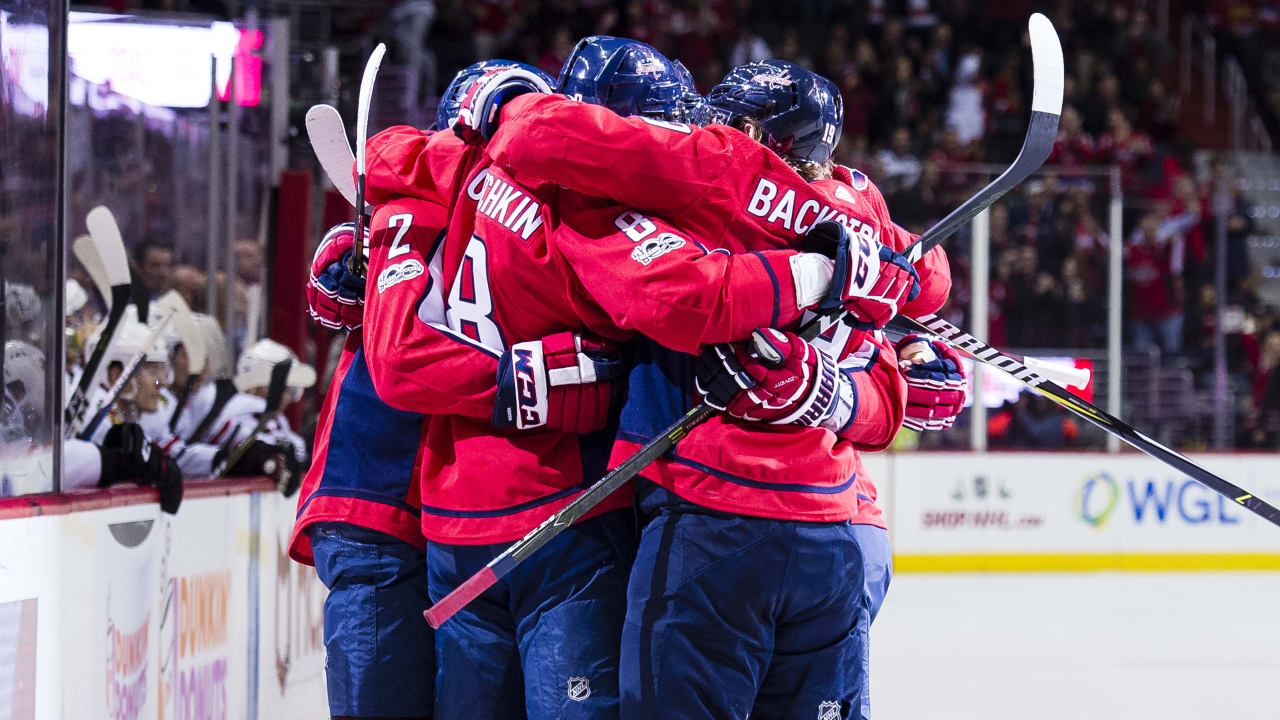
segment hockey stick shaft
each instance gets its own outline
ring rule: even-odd
[[[359,102],[357,111],[356,184],[355,196],[356,228],[351,259],[351,270],[358,275],[364,275],[363,235],[367,220],[367,211],[365,198],[367,161],[366,150],[371,99],[376,76],[386,49],[386,45],[379,42],[366,63],[359,91]]]
[[[118,285],[111,288],[111,309],[96,346],[85,364],[79,381],[68,402],[64,415],[64,436],[69,437],[75,434],[88,407],[88,393],[114,334],[128,306],[131,292],[128,285]]]
[[[941,318],[931,315],[924,315],[917,319],[903,318],[921,329],[938,335],[954,346],[987,365],[997,368],[1079,417],[1126,442],[1135,448],[1163,462],[1274,524],[1280,526],[1280,510],[1249,492],[1212,473],[1178,452],[1167,447],[1117,418],[1075,395],[1031,368],[1017,358],[992,347]]]
[[[214,473],[213,478],[222,477],[239,462],[257,438],[265,429],[267,424],[278,415],[282,407],[284,394],[287,389],[287,379],[292,366],[292,360],[287,359],[273,365],[270,377],[265,407],[255,426],[248,436],[233,448],[224,462]]]

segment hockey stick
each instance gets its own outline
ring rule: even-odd
[[[369,58],[364,71],[359,91],[359,102],[357,112],[356,182],[355,199],[356,221],[354,241],[350,264],[350,268],[355,274],[363,276],[364,272],[363,232],[367,221],[365,197],[366,177],[366,149],[371,99],[374,84],[379,67],[386,50],[385,44],[379,42]]]
[[[977,339],[943,319],[932,315],[924,315],[917,319],[905,319],[923,330],[940,336],[950,344],[981,362],[999,369],[1070,412],[1124,441],[1139,450],[1161,461],[1276,525],[1280,526],[1280,510],[1254,495],[1205,469],[1180,453],[1167,447],[1124,422],[1073,394],[1011,354],[1003,352]]]
[[[554,514],[425,611],[424,616],[433,628],[437,628],[552,538],[564,530],[659,457],[669,451],[681,439],[716,412],[703,402],[692,409],[616,468],[594,483],[576,499]],[[1063,65],[1061,47],[1051,24],[1043,15],[1035,14],[1030,20],[1035,78],[1032,121],[1020,155],[1002,175],[927,231],[903,253],[914,262],[961,226],[964,221],[980,212],[1040,167],[1046,158],[1056,136],[1063,86]],[[845,315],[842,311],[828,316],[819,316],[802,326],[799,335],[806,340],[815,339]]]
[[[341,116],[335,108],[326,104],[318,104],[311,107],[306,114],[305,124],[311,146],[322,168],[329,180],[352,206],[356,205],[356,189],[351,173],[355,160]]]
[[[278,415],[282,407],[284,395],[287,388],[287,379],[292,366],[292,359],[285,359],[275,364],[271,371],[265,406],[254,428],[246,438],[232,448],[227,458],[213,473],[214,478],[223,477],[245,454],[257,438],[265,429],[267,424]]]
[[[174,325],[183,345],[188,361],[188,374],[183,383],[182,389],[178,392],[175,407],[169,423],[170,431],[175,430],[179,418],[186,406],[196,383],[203,372],[207,359],[207,340],[195,325],[192,315],[188,312],[185,316],[180,315],[174,316]]]
[[[136,375],[151,348],[173,320],[181,314],[185,314],[189,323],[190,312],[180,295],[175,291],[170,291],[157,301],[157,306],[161,308],[164,314],[145,340],[141,351],[132,356],[95,410],[89,421],[77,436],[81,440],[90,440],[101,422],[105,418],[125,387]]]
[[[106,272],[93,240],[89,235],[81,235],[73,242],[73,253],[89,275],[109,309],[111,302],[110,284],[106,276]]]
[[[79,425],[88,406],[88,395],[109,345],[129,303],[131,277],[127,258],[118,227],[110,210],[101,205],[88,212],[87,225],[103,267],[104,275],[110,288],[110,311],[95,348],[85,364],[79,381],[68,402],[64,412],[64,436],[71,437]]]
[[[1083,388],[1087,385],[1091,377],[1091,371],[1086,368],[1071,367],[1029,356],[1023,356],[1007,351],[1002,353],[1064,387],[1071,386]],[[908,335],[920,332],[919,321],[909,319],[899,319],[895,317],[885,329],[887,335],[895,344]],[[944,323],[958,335],[963,332],[936,316],[928,316],[937,322]],[[960,351],[970,354],[961,346]]]
[[[1064,64],[1061,44],[1052,24],[1043,14],[1033,13],[1028,24],[1033,61],[1034,80],[1031,117],[1024,142],[1016,159],[1002,174],[967,201],[945,217],[924,236],[902,252],[913,265],[928,251],[962,224],[976,215],[1040,168],[1051,152],[1056,138],[1062,104],[1064,81]]]

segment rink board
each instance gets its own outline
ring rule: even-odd
[[[0,547],[6,548],[0,568],[0,717],[112,719],[314,718],[327,716],[323,678],[322,609],[324,590],[311,570],[290,561],[285,553],[296,504],[274,492],[188,497],[176,518],[162,514],[152,502],[50,514],[0,521]]]
[[[89,493],[33,503],[26,518],[22,507],[8,509],[0,529],[0,718],[170,719],[223,718],[310,718],[326,716],[323,675],[322,610],[325,592],[311,569],[288,560],[287,543],[295,512],[295,502],[251,483],[192,484],[176,519],[126,492]],[[894,543],[896,572],[1092,570],[1280,569],[1280,531],[1151,459],[1135,455],[1019,453],[901,453],[867,455],[866,469],[876,483]],[[1280,500],[1280,459],[1273,455],[1209,455],[1197,459],[1208,468],[1273,502]]]
[[[1224,497],[1145,455],[1090,453],[900,453],[869,458],[868,468],[880,487],[899,571],[938,571],[1185,570],[1280,569],[1280,527],[1273,526]],[[1211,454],[1192,458],[1215,473],[1273,503],[1280,503],[1280,456]]]

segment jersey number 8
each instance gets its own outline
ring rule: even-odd
[[[506,348],[500,329],[493,318],[494,306],[489,284],[487,246],[479,236],[473,235],[467,246],[449,295],[446,316],[447,323],[450,328],[487,347],[500,351]]]

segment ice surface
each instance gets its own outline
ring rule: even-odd
[[[876,720],[937,718],[982,720],[1061,718],[1095,720],[1280,718],[1280,572],[1194,573],[1121,573],[897,574],[872,634],[872,707]]]

